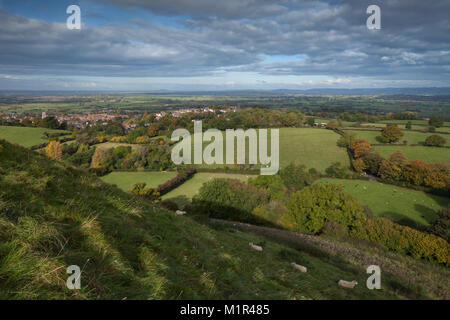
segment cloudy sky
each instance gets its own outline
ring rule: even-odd
[[[124,90],[128,91],[275,89],[412,87],[450,86],[450,0],[341,0],[281,0],[79,0],[0,0],[0,90]],[[381,7],[381,30],[370,30],[366,27],[367,7],[373,3]],[[66,25],[68,6],[74,4],[81,8],[81,30],[69,30]]]

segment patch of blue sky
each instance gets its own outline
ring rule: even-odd
[[[78,5],[81,10],[81,20],[84,25],[91,27],[95,27],[107,24],[120,25],[127,25],[136,23],[138,21],[142,23],[154,24],[173,28],[184,29],[184,22],[188,17],[179,16],[175,17],[170,17],[155,15],[145,10],[133,8],[124,8],[92,1],[80,0],[48,0],[44,1],[28,0],[16,0],[12,1],[0,0],[0,9],[29,18],[50,22],[65,23],[69,15],[65,10],[71,5]]]

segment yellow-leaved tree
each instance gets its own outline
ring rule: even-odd
[[[61,144],[57,141],[51,141],[46,148],[46,155],[51,158],[53,159],[60,160],[62,157],[62,148]]]

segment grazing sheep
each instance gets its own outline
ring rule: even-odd
[[[292,262],[291,265],[296,269],[304,273],[308,272],[307,271],[307,268],[301,265],[299,265],[294,262]]]
[[[348,281],[343,280],[339,280],[338,283],[341,286],[346,288],[350,288],[353,289],[358,283],[358,282],[354,280],[350,282]]]
[[[186,212],[184,211],[178,210],[174,213],[178,216],[181,216],[186,214]]]
[[[255,245],[251,242],[249,243],[250,247],[252,247],[254,250],[259,251],[263,251],[263,248],[261,246]]]

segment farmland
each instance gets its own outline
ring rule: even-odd
[[[434,221],[436,213],[439,209],[447,205],[450,201],[448,198],[436,196],[417,191],[384,184],[376,182],[334,179],[320,179],[320,183],[328,184],[333,183],[342,185],[346,191],[358,199],[361,204],[366,205],[372,210],[375,216],[389,218],[397,222],[402,222],[407,223],[412,221],[418,225],[427,226]]]
[[[350,166],[348,155],[344,149],[340,148],[336,145],[339,135],[332,131],[323,129],[301,128],[281,128],[279,133],[280,141],[279,140],[280,153],[279,158],[281,168],[293,163],[305,165],[306,169],[314,168],[322,172],[335,162],[339,162],[346,167]],[[200,167],[207,168],[218,167],[214,165],[209,166],[204,164]],[[224,158],[226,154],[225,149],[226,143],[224,138]],[[202,148],[204,148],[210,143],[204,143]],[[268,149],[270,155],[270,143],[268,143]]]
[[[427,163],[435,163],[437,162],[450,164],[450,148],[427,147],[425,146],[375,146],[374,150],[380,153],[384,158],[388,158],[391,154],[398,150],[403,152],[409,161],[418,160],[422,160]]]
[[[113,172],[103,177],[102,176],[102,180],[108,183],[117,185],[121,189],[125,191],[130,191],[135,183],[141,182],[145,182],[148,186],[154,188],[172,178],[176,177],[176,172]]]
[[[163,196],[163,199],[167,199],[174,198],[181,196],[185,196],[188,198],[192,198],[198,191],[204,183],[212,179],[216,178],[220,178],[237,179],[242,181],[246,181],[251,176],[247,175],[236,174],[214,173],[197,173],[189,180],[177,188],[173,190],[167,194]]]
[[[52,133],[64,132],[70,135],[69,131],[55,130],[44,128],[18,127],[10,126],[0,126],[0,138],[12,143],[16,143],[25,147],[29,147],[43,143],[48,142],[48,140],[42,138],[43,132]]]
[[[415,131],[411,131],[403,130],[403,136],[400,140],[400,142],[406,140],[408,145],[415,144],[422,144],[428,136],[432,135],[434,133],[423,133]],[[354,132],[359,139],[363,139],[368,141],[372,144],[379,144],[384,142],[380,140],[381,132],[379,131],[374,131],[352,130],[348,131]],[[444,135],[443,136],[446,140],[446,145],[450,145],[450,136]]]

